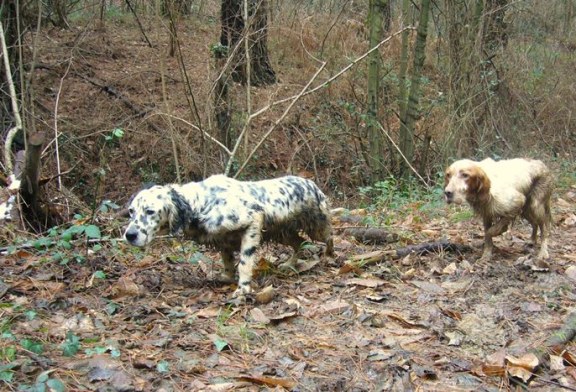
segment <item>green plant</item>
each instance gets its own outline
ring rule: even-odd
[[[66,337],[62,345],[63,355],[69,357],[73,356],[79,351],[80,347],[80,338],[71,331],[66,332]]]
[[[55,372],[55,368],[51,370],[47,370],[41,373],[37,376],[35,384],[31,385],[32,386],[24,385],[20,386],[19,390],[30,392],[43,392],[47,391],[56,392],[64,392],[66,389],[65,385],[58,379],[50,377],[51,373]]]
[[[38,250],[47,253],[50,247],[53,251],[49,254],[51,261],[58,262],[63,265],[67,264],[72,260],[79,262],[83,262],[86,256],[78,252],[71,252],[75,247],[75,240],[81,239],[84,244],[92,239],[102,239],[102,233],[97,225],[80,223],[84,219],[79,215],[75,216],[78,223],[76,223],[67,228],[54,227],[49,230],[46,236],[38,238],[31,244]]]

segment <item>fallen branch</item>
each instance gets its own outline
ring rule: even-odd
[[[543,345],[529,351],[538,358],[539,366],[548,366],[549,364],[550,354],[555,355],[562,356],[565,350],[565,346],[576,338],[576,311],[574,311],[569,314],[561,328],[552,333],[544,343]],[[573,358],[567,360],[573,364]]]
[[[358,241],[364,244],[369,244],[373,245],[380,244],[386,244],[395,242],[399,240],[398,234],[390,232],[384,229],[380,228],[354,227],[349,227],[344,229],[342,233],[344,235],[353,237]]]
[[[365,254],[352,256],[347,264],[361,264],[363,265],[377,263],[382,261],[388,258],[394,260],[399,259],[411,254],[420,256],[432,253],[447,252],[454,252],[460,254],[471,251],[471,247],[464,245],[451,243],[446,240],[442,240],[440,241],[431,242],[415,245],[411,245],[401,248],[393,250],[383,250],[371,252]]]

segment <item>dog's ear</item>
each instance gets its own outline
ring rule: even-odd
[[[169,191],[169,195],[171,204],[168,208],[168,217],[170,225],[170,230],[173,234],[177,232],[182,229],[184,229],[192,223],[193,219],[193,212],[191,206],[183,196],[183,195],[172,189]]]
[[[488,196],[490,189],[490,181],[487,175],[481,168],[477,167],[472,167],[467,173],[468,176],[466,180],[469,195],[479,199],[483,199]]]

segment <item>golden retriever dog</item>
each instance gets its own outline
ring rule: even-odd
[[[489,158],[479,162],[466,159],[457,161],[448,167],[445,174],[445,186],[444,193],[447,203],[461,204],[467,202],[483,220],[484,230],[484,248],[480,262],[485,262],[491,260],[493,249],[493,242],[492,238],[505,232],[516,217],[520,216],[526,219],[532,226],[532,243],[536,245],[538,229],[540,228],[541,244],[537,259],[548,259],[548,242],[552,220],[551,213],[551,197],[553,185],[552,174],[544,163],[538,160],[528,159],[515,159],[496,161]]]

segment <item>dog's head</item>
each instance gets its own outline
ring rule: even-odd
[[[489,195],[490,187],[490,180],[484,171],[477,162],[465,159],[454,162],[445,172],[445,183],[444,192],[446,203],[452,203],[461,204],[466,201],[472,203],[482,200]]]
[[[170,226],[170,219],[172,207],[172,199],[170,195],[170,188],[163,186],[153,186],[139,192],[130,203],[129,208],[130,220],[124,236],[127,242],[135,246],[143,247],[150,243],[157,234],[167,233]]]

